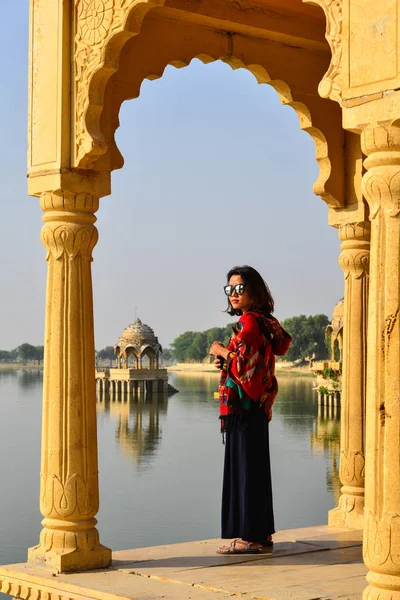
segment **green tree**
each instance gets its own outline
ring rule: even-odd
[[[9,351],[4,350],[0,350],[0,361],[3,362],[11,362],[12,360],[12,353]]]
[[[174,355],[173,350],[172,348],[163,348],[162,353],[162,358],[164,362],[170,362],[172,363],[174,359]]]
[[[100,360],[109,360],[109,366],[112,367],[113,360],[115,359],[115,354],[114,349],[112,346],[108,346],[97,352],[97,358]]]
[[[37,360],[39,365],[44,358],[44,346],[36,346],[35,349],[36,349],[36,353],[35,360]]]
[[[233,323],[230,323],[225,326],[223,335],[222,342],[224,346],[227,346],[232,336],[233,330]]]
[[[182,334],[175,339],[172,345],[172,351],[175,359],[179,362],[198,361],[202,361],[209,356],[209,350],[213,341],[220,341],[223,345],[227,345],[232,334],[232,324],[229,324],[224,327],[214,327],[202,332],[198,332],[188,331]]]
[[[190,361],[199,362],[201,361],[208,355],[209,347],[207,347],[207,337],[206,332],[197,332],[193,334],[192,342],[186,351],[186,360]]]
[[[325,330],[329,322],[328,316],[321,314],[309,316],[302,315],[285,319],[282,323],[282,325],[292,337],[292,342],[288,352],[285,358],[290,361],[301,360],[306,360],[314,356],[317,359],[325,358],[327,354],[325,343]]]
[[[215,327],[205,331],[206,337],[207,352],[208,352],[210,348],[212,343],[215,341],[219,341],[222,343],[224,338],[225,332],[224,328],[216,327]]]
[[[25,365],[28,361],[37,360],[37,348],[27,343],[24,343],[17,348],[18,356],[23,363]]]
[[[11,361],[17,361],[18,357],[18,348],[15,348],[9,352]]]
[[[173,352],[175,357],[178,362],[184,362],[188,360],[188,349],[192,344],[195,333],[191,331],[187,331],[176,338],[172,344]]]

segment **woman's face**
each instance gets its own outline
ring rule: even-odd
[[[241,310],[243,313],[250,309],[252,304],[252,300],[248,289],[245,285],[245,288],[243,294],[239,295],[234,290],[231,296],[229,296],[229,300],[234,310]],[[239,275],[232,275],[229,281],[229,285],[234,286],[238,284],[244,284],[243,278]]]

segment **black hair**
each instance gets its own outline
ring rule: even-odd
[[[246,286],[252,301],[251,310],[267,316],[274,312],[274,301],[272,295],[268,286],[259,273],[253,267],[246,265],[241,266],[234,266],[227,274],[227,284],[233,275],[239,275]],[[225,312],[231,315],[242,315],[242,310],[233,308],[228,297],[228,306]]]

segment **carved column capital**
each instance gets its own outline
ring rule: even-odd
[[[364,221],[362,222],[348,223],[344,224],[339,227],[339,237],[342,242],[347,242],[342,244],[342,247],[356,247],[354,248],[363,247],[370,244],[370,234],[371,228],[369,222]]]
[[[370,218],[374,220],[381,210],[385,212],[387,216],[395,218],[400,215],[400,128],[386,124],[372,124],[363,129],[361,136],[361,141],[363,152],[367,157],[363,164],[367,170],[363,178],[363,192],[370,207]]]
[[[356,279],[363,277],[368,276],[369,272],[370,238],[371,227],[369,222],[363,222],[361,223],[353,223],[342,225],[339,229],[339,237],[342,242],[341,246],[342,252],[339,259],[340,265],[344,273],[346,280],[350,275]]]
[[[65,256],[72,260],[79,256],[88,261],[92,261],[92,251],[98,240],[97,230],[94,226],[96,219],[93,213],[99,208],[99,198],[86,193],[78,194],[66,191],[46,192],[40,198],[41,209],[45,212],[43,219],[45,223],[41,233],[41,239],[47,251],[46,260],[49,260],[51,256],[58,260]]]
[[[52,212],[56,211],[78,213],[91,214],[97,211],[99,207],[99,197],[85,192],[78,193],[66,190],[58,190],[54,191],[45,191],[40,197],[40,203],[41,209],[45,212]]]
[[[371,123],[364,127],[361,133],[361,144],[363,153],[368,157],[378,152],[395,151],[400,151],[400,128],[389,123]]]

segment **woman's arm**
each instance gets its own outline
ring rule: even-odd
[[[228,354],[227,365],[228,376],[241,386],[247,396],[254,400],[258,400],[263,392],[262,378],[263,374],[263,370],[260,364],[267,358],[267,354],[271,349],[270,343],[261,334],[259,326],[256,317],[252,315],[245,315],[241,320],[241,329],[233,341],[234,351]]]

